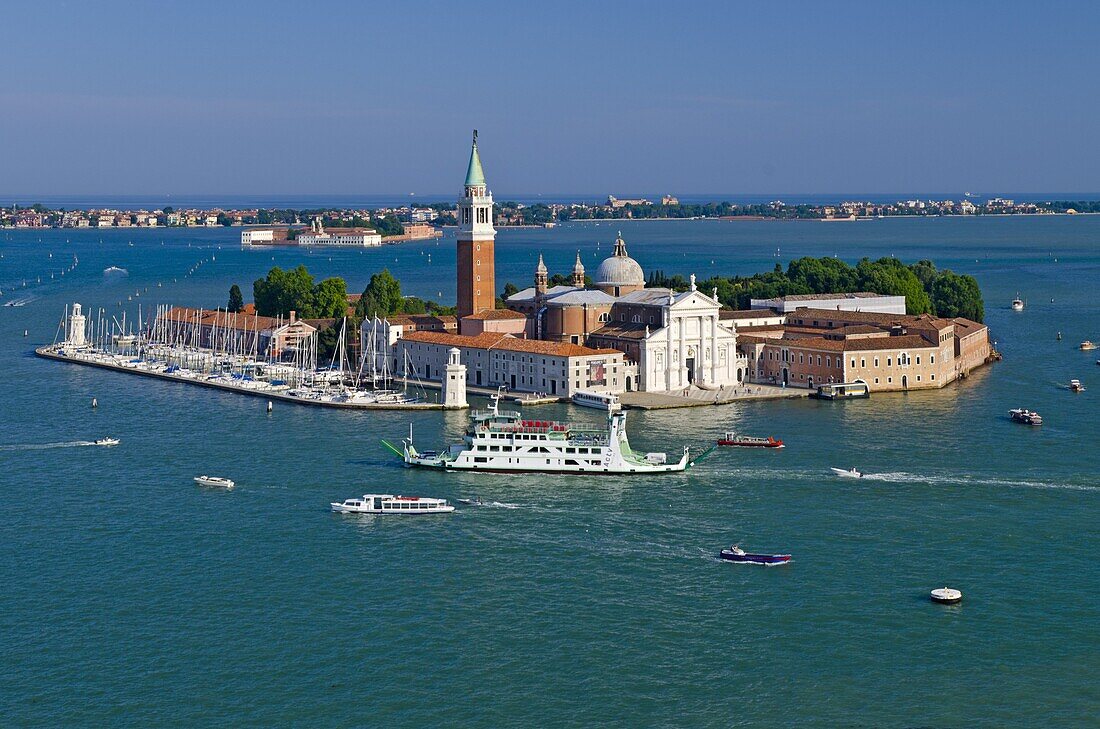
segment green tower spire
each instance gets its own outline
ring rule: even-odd
[[[486,185],[485,178],[477,146],[477,130],[473,131],[473,141],[471,155],[465,182],[465,186]]]

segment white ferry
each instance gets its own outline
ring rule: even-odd
[[[610,411],[617,411],[621,410],[621,404],[616,394],[607,393],[587,390],[578,390],[571,397],[573,403],[580,406],[589,407]]]
[[[518,412],[500,411],[498,395],[493,395],[488,411],[474,411],[463,443],[453,445],[443,452],[418,451],[413,444],[411,429],[400,453],[406,465],[459,471],[579,473],[596,474],[662,473],[683,471],[691,465],[686,445],[679,460],[669,463],[665,453],[639,453],[630,448],[625,426],[625,415],[619,411],[610,411],[604,428],[542,420],[524,420]]]
[[[333,512],[342,513],[387,514],[403,515],[407,516],[453,512],[455,507],[448,504],[446,500],[433,498],[384,494],[366,494],[360,498],[346,499],[343,503],[333,502],[329,503]]]

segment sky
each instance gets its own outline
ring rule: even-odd
[[[1100,191],[1100,4],[1047,2],[798,3],[700,2],[292,2],[266,1],[96,2],[4,3],[0,66],[7,71],[0,103],[0,194],[443,194],[458,191],[464,178],[471,131],[477,127],[486,174],[496,196],[547,194],[855,193],[965,191],[980,193]]]

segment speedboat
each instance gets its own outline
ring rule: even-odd
[[[750,564],[769,565],[785,564],[791,560],[791,554],[760,554],[748,553],[743,550],[738,545],[734,545],[729,548],[721,550],[719,557],[723,560],[738,563]]]
[[[1080,380],[1076,379],[1072,379],[1067,388],[1073,392],[1083,392],[1086,388],[1081,384]]]
[[[833,467],[831,469],[837,477],[859,478],[865,475],[854,467],[847,470]]]
[[[1037,426],[1042,424],[1042,417],[1036,412],[1031,411],[1027,409],[1016,408],[1009,411],[1009,415],[1011,420],[1019,423]]]
[[[1079,345],[1079,349],[1084,351],[1097,349],[1099,345],[1096,344],[1089,340],[1085,340]]]
[[[330,506],[333,512],[342,513],[387,514],[403,515],[407,516],[453,512],[455,507],[448,504],[446,500],[433,498],[384,494],[367,494],[359,498],[346,499],[343,503],[331,502]]]
[[[120,439],[110,437],[104,437],[94,441],[94,445],[99,446],[112,446],[120,444]]]
[[[233,488],[236,484],[230,479],[222,477],[202,475],[193,479],[196,484],[206,486],[226,488]]]
[[[1024,309],[1025,305],[1024,301],[1020,298],[1018,292],[1016,297],[1011,304],[1011,308],[1015,311],[1021,311]]]
[[[485,506],[486,504],[478,495],[473,498],[462,498],[457,500],[457,502],[464,505],[473,506]]]
[[[731,432],[727,432],[717,441],[717,445],[724,446],[759,447],[770,448],[781,448],[785,447],[783,441],[770,436],[765,438],[764,437],[744,436]]]

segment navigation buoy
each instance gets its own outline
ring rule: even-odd
[[[273,405],[272,401],[268,401],[267,404],[267,413],[271,413],[273,409]]]
[[[29,330],[25,329],[24,332],[24,337],[27,337],[29,333]]]
[[[942,604],[954,604],[960,602],[962,598],[961,591],[954,589],[946,587],[932,590],[930,594],[930,599],[934,602]]]
[[[98,404],[96,397],[95,399],[94,397],[91,404],[92,406],[92,408],[97,408]]]

